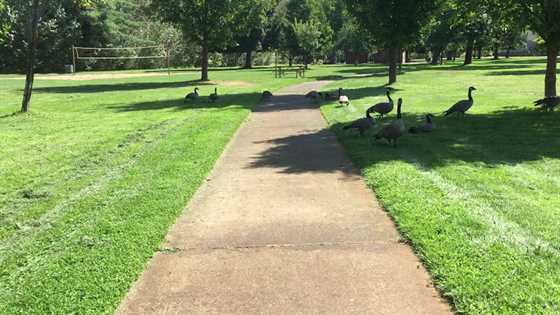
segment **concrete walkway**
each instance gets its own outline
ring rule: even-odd
[[[429,277],[409,247],[398,242],[399,236],[393,224],[355,170],[333,134],[326,130],[326,125],[316,105],[310,104],[302,95],[312,89],[318,89],[329,82],[322,81],[302,84],[283,90],[269,102],[258,107],[231,142],[206,183],[202,186],[171,230],[162,247],[177,249],[156,254],[119,308],[119,314],[191,314],[196,313],[263,314],[332,314],[355,313],[386,314],[449,314],[449,307],[430,284]]]

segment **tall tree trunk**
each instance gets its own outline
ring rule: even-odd
[[[30,101],[31,101],[34,78],[34,66],[36,57],[36,53],[38,41],[38,32],[39,10],[39,0],[33,0],[30,12],[28,41],[27,46],[27,63],[26,78],[22,103],[21,112],[28,112],[30,107]]]
[[[471,39],[470,38],[467,42],[466,48],[466,52],[465,56],[464,65],[467,65],[472,64],[473,54],[474,45],[474,41]]]
[[[499,45],[497,44],[495,44],[493,48],[493,59],[495,60],[499,60]]]
[[[509,58],[510,58],[511,53],[511,49],[509,47],[506,51],[506,56],[504,57]]]
[[[556,84],[557,78],[556,79],[557,73],[557,58],[559,50],[557,46],[549,44],[547,48],[547,64],[545,82],[545,96],[549,97],[553,96],[557,96]]]
[[[289,67],[292,67],[293,65],[293,57],[290,55],[288,59],[289,61]]]
[[[483,48],[484,47],[480,46],[476,48],[476,58],[480,60],[481,58],[482,60],[482,56]]]
[[[207,44],[208,43],[203,43],[202,51],[201,56],[201,81],[208,81],[209,79],[208,71],[209,67],[209,50]]]
[[[388,84],[390,85],[397,82],[397,54],[399,53],[399,49],[393,48],[395,47],[389,47],[391,48],[387,49],[389,66],[389,80]]]
[[[431,65],[438,65],[440,61],[441,51],[438,49],[433,49],[432,52],[432,56]]]
[[[245,63],[243,68],[246,69],[251,69],[252,67],[252,50],[248,50],[246,53],[245,58]]]

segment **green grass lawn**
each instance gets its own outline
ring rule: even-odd
[[[381,142],[370,144],[369,138],[361,138],[341,129],[344,123],[364,114],[366,107],[384,100],[385,71],[382,67],[367,66],[343,70],[367,76],[337,81],[329,89],[341,86],[353,101],[349,111],[334,104],[324,104],[322,111],[348,152],[397,224],[404,237],[409,240],[425,263],[442,292],[454,305],[457,311],[475,314],[489,313],[502,314],[560,314],[560,112],[549,114],[535,111],[530,102],[542,96],[544,82],[544,59],[525,58],[496,61],[484,60],[467,67],[455,64],[433,67],[422,65],[407,65],[396,86],[395,99],[402,96],[404,117],[408,126],[416,125],[426,113],[437,113],[435,133],[425,135],[404,135],[396,149]],[[475,105],[465,118],[441,117],[441,113],[456,101],[467,98],[467,87],[476,85]],[[392,121],[394,113],[380,122]]]
[[[192,81],[200,75],[196,72],[181,72],[168,76],[84,81],[37,80],[30,114],[14,114],[20,106],[23,83],[20,76],[8,75],[0,76],[0,225],[0,314],[59,313],[111,313],[158,247],[169,227],[202,182],[234,132],[260,98],[260,92],[265,88],[273,90],[302,81],[291,78],[275,80],[270,69],[257,69],[250,71],[212,71],[211,78],[217,81],[222,97],[213,105],[205,98],[187,106],[183,102],[184,95],[198,85],[203,96],[213,92],[215,85],[203,85]]]

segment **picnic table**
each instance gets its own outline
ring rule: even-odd
[[[291,66],[293,67],[287,66],[276,66],[274,69],[275,78],[281,78],[285,76],[286,76],[286,74],[290,72],[294,72],[296,78],[300,78],[298,77],[304,78],[305,76],[305,71],[306,71],[304,66]]]

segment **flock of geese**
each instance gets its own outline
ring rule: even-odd
[[[408,132],[414,134],[419,134],[432,132],[435,128],[433,120],[435,116],[431,114],[425,115],[425,123],[407,129],[402,116],[403,98],[397,99],[397,115],[396,119],[384,125],[374,136],[374,140],[384,140],[396,147],[398,139]],[[377,114],[379,119],[383,119],[385,115],[389,114],[395,109],[395,104],[391,94],[394,90],[390,88],[386,90],[387,101],[376,104],[368,108],[365,113],[365,117],[356,120],[344,126],[343,130],[357,130],[361,137],[365,135],[367,131],[377,126],[377,121],[371,114]],[[455,114],[462,116],[473,106],[474,102],[472,93],[477,89],[471,86],[468,90],[468,98],[460,101],[456,103],[443,113],[447,116]],[[318,100],[322,98],[326,100],[338,100],[340,105],[347,106],[350,104],[349,97],[343,94],[341,87],[336,98],[332,94],[313,91],[306,94],[307,98]]]
[[[186,102],[198,100],[200,96],[198,92],[200,88],[196,87],[195,87],[194,91],[186,95],[184,100],[186,104]],[[208,98],[211,103],[215,103],[219,98],[217,86],[214,90],[214,93],[210,94],[208,97]]]
[[[407,130],[402,115],[403,98],[399,98],[397,102],[397,116],[395,120],[386,124],[375,134],[374,139],[377,140],[385,139],[388,143],[396,147],[398,139],[407,133],[416,134],[428,133],[432,132],[435,128],[434,120],[435,116],[431,114],[425,114],[425,123],[412,127]],[[387,88],[386,94],[387,101],[376,104],[370,107],[366,110],[365,117],[358,119],[344,126],[343,130],[357,130],[361,137],[365,135],[367,131],[377,126],[377,121],[371,114],[378,114],[378,119],[382,119],[394,110],[394,101],[390,95],[395,89]],[[311,91],[304,96],[314,100],[338,101],[341,106],[346,107],[350,106],[350,100],[348,96],[344,95],[342,88],[339,88],[338,93]],[[465,113],[470,110],[474,103],[473,95],[473,91],[477,91],[475,87],[469,87],[468,92],[468,98],[457,102],[447,110],[443,112],[444,116],[449,116],[454,114],[464,117]],[[560,105],[560,97],[548,97],[535,101],[534,105],[545,111],[550,112]],[[185,97],[185,102],[193,101],[199,99],[199,89],[197,86],[192,93],[188,93]],[[219,99],[217,87],[213,93],[208,96],[209,102],[214,103]],[[262,94],[262,100],[270,99],[274,95],[269,91],[264,91]]]

